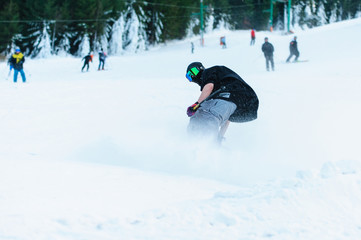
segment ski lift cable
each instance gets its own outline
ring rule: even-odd
[[[51,23],[58,22],[89,22],[98,21],[102,22],[111,21],[110,19],[45,19],[41,20],[37,19],[38,20],[0,20],[0,23],[36,23],[47,22]],[[142,3],[146,4],[162,6],[173,7],[181,8],[194,9],[199,9],[199,7],[193,7],[183,6],[168,4],[157,3],[153,3],[146,1],[137,1],[134,3]],[[220,10],[224,9],[224,10],[228,9],[237,8],[243,8],[252,6],[257,5],[262,5],[265,3],[256,3],[252,4],[248,4],[238,5],[227,7],[212,7],[213,10]],[[186,18],[189,16],[187,15],[188,16],[167,17],[162,17],[165,18],[179,18],[181,17]]]

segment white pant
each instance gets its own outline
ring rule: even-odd
[[[227,101],[219,99],[212,99],[203,103],[196,113],[191,117],[189,122],[188,129],[189,133],[193,134],[202,135],[208,135],[212,137],[218,137],[220,127],[225,124],[229,117],[233,114],[237,107],[234,103]]]

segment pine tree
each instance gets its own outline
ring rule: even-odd
[[[21,33],[21,29],[18,22],[17,23],[18,19],[19,21],[18,6],[16,2],[17,1],[11,0],[6,3],[1,5],[0,6],[0,25],[1,29],[0,34],[0,53],[4,53],[6,54],[10,52],[11,50],[11,46],[13,43],[15,39],[17,34]]]
[[[44,33],[44,27],[48,30],[49,19],[53,19],[56,7],[55,4],[55,0],[18,0],[19,11],[20,19],[26,19],[27,21],[21,23],[22,28],[23,30],[20,38],[16,39],[16,44],[22,47],[23,50],[26,55],[30,55],[35,58],[40,49],[36,49],[37,45],[35,43],[44,36],[41,35]],[[47,34],[51,34],[48,31]]]
[[[124,50],[131,51],[147,50],[148,46],[174,39],[180,39],[200,33],[200,1],[186,0],[156,0],[148,1],[126,0],[8,0],[0,6],[0,53],[8,53],[15,44],[20,47],[25,54],[34,57],[40,55],[56,54],[71,54],[77,56],[83,55],[87,51],[96,51],[101,48],[107,49],[111,54],[122,54]],[[224,23],[232,29],[246,29],[255,28],[259,30],[267,29],[269,16],[268,12],[270,0],[203,0],[204,6],[204,27],[209,31]],[[304,27],[311,27],[360,16],[361,6],[361,0],[292,0],[292,24]],[[284,3],[274,2],[274,25],[284,26]],[[47,54],[43,54],[46,48]]]
[[[170,5],[168,1],[161,0],[158,8],[161,13],[159,16],[162,23],[163,30],[161,36],[161,41],[166,41],[172,39],[181,39],[186,35],[188,26],[188,22],[190,21],[192,13],[199,13],[200,9],[199,6],[199,2],[195,2],[191,0],[174,0]]]
[[[124,23],[124,17],[125,16],[121,15],[116,22],[112,25],[110,41],[109,42],[109,54],[116,55],[121,55],[123,52],[123,43]]]
[[[269,0],[253,0],[253,9],[252,13],[251,22],[252,28],[255,28],[259,30],[265,30],[268,28],[269,16],[265,11],[266,10],[269,8]]]
[[[71,19],[69,10],[71,6],[71,0],[56,0],[55,4],[56,6],[54,21],[50,23],[51,32],[52,48],[53,54],[59,55],[66,55],[70,53],[70,39],[69,41],[70,36],[69,32],[70,32],[69,24]]]
[[[230,16],[230,8],[229,4],[227,0],[214,0],[212,4],[213,4],[214,8],[213,9],[214,22],[213,23],[213,29],[220,27],[222,27],[219,25],[225,22],[229,22]]]
[[[36,35],[38,35],[38,36],[34,43],[33,47],[34,47],[32,51],[30,56],[33,57],[46,58],[50,56],[52,52],[51,43],[49,32],[50,32],[49,27],[49,23],[45,21],[43,23],[43,29],[41,33]]]
[[[148,45],[146,34],[145,27],[142,22],[142,14],[144,14],[142,7],[136,4],[130,3],[124,16],[125,18],[125,24],[123,38],[123,49],[127,51],[134,52],[141,50],[145,50]]]
[[[121,55],[123,52],[123,36],[125,23],[124,19],[125,3],[121,1],[114,0],[110,0],[108,4],[110,5],[110,9],[109,13],[110,17],[111,17],[109,22],[108,20],[108,36],[109,46],[108,50],[109,54],[117,55]]]

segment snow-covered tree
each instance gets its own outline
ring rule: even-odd
[[[143,24],[147,25],[147,35],[149,43],[154,45],[155,44],[161,42],[161,38],[164,27],[163,23],[161,19],[163,15],[163,14],[159,12],[154,9],[150,9],[152,10],[148,10],[147,15],[143,18],[144,20]]]
[[[326,15],[325,10],[324,4],[321,0],[317,13],[317,14],[320,18],[320,24],[323,25],[327,24],[328,23],[328,19]]]
[[[95,51],[102,48],[110,54],[119,55],[126,51],[135,52],[147,49],[149,45],[176,39],[181,39],[200,34],[200,15],[199,1],[188,0],[176,1],[159,0],[155,1],[117,0],[10,0],[0,6],[0,19],[8,21],[0,32],[0,52],[7,54],[12,42],[21,48],[24,54],[33,57],[45,57],[51,54],[71,54],[77,56],[82,56],[91,50]],[[204,16],[206,33],[218,28],[237,29],[255,28],[258,30],[267,29],[269,14],[265,12],[269,7],[269,1],[251,0],[236,1],[232,0],[205,0]],[[292,29],[312,27],[361,16],[361,0],[293,0],[292,5]],[[284,20],[282,16],[286,16],[280,2],[276,0],[273,15],[275,29],[283,29]]]
[[[195,32],[198,30],[199,31],[200,20],[197,18],[192,18],[191,21],[190,20],[186,33],[187,31],[187,37],[191,37],[195,35]],[[194,30],[197,29],[196,31]]]
[[[135,11],[132,7],[129,7],[126,14],[125,15],[126,19],[125,24],[123,38],[123,49],[130,52],[136,52],[140,51],[148,49],[147,48],[147,39],[144,25],[142,24],[141,23]]]
[[[76,55],[81,57],[87,55],[90,51],[90,43],[89,39],[88,34],[85,34],[84,37],[81,38],[81,42],[79,46],[78,51]]]
[[[70,42],[68,37],[66,36],[64,36],[60,41],[58,46],[55,47],[55,53],[59,56],[67,56],[69,54],[70,46]]]
[[[214,22],[215,20],[213,15],[210,15],[207,20],[206,24],[205,25],[205,32],[211,32],[213,30]]]
[[[113,25],[111,33],[111,38],[109,44],[109,54],[114,55],[121,55],[123,52],[123,43],[124,23],[124,17],[122,14],[119,18]]]
[[[38,35],[34,43],[34,48],[32,52],[31,57],[44,58],[51,56],[52,49],[51,46],[51,42],[49,32],[49,24],[46,22],[43,23],[43,28],[42,32],[35,32],[34,35]]]

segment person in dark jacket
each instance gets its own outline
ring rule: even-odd
[[[257,95],[251,87],[236,73],[230,69],[224,66],[215,66],[205,69],[201,62],[193,62],[187,67],[186,76],[189,81],[198,84],[200,87],[201,93],[198,99],[194,104],[187,108],[187,114],[190,118],[188,129],[191,133],[195,133],[203,135],[209,135],[220,142],[222,140],[230,122],[246,122],[251,121],[257,118],[257,114],[259,103]]]
[[[106,57],[107,56],[105,52],[104,52],[102,47],[100,52],[99,50],[99,63],[98,70],[102,69],[103,70],[104,70],[104,66]]]
[[[23,54],[21,53],[20,48],[16,47],[15,52],[10,58],[8,61],[9,65],[10,63],[10,68],[13,68],[14,70],[14,78],[13,80],[15,84],[17,81],[18,73],[20,72],[22,79],[22,80],[25,84],[26,80],[26,78],[25,74],[23,70],[23,63],[25,62],[25,58]]]
[[[274,48],[272,44],[268,42],[268,37],[266,37],[265,40],[264,44],[262,46],[262,50],[264,54],[266,61],[266,68],[268,72],[269,70],[269,61],[271,64],[272,69],[274,72],[274,63],[273,56]]]
[[[290,49],[290,54],[286,61],[287,62],[289,62],[292,57],[295,56],[295,57],[294,61],[296,62],[298,60],[299,54],[297,43],[297,37],[295,36],[293,40],[290,42],[289,51]]]
[[[87,71],[89,71],[89,62],[92,62],[93,56],[92,52],[89,53],[89,54],[85,56],[82,60],[84,60],[84,64],[81,70],[83,72],[84,69],[87,65]]]

